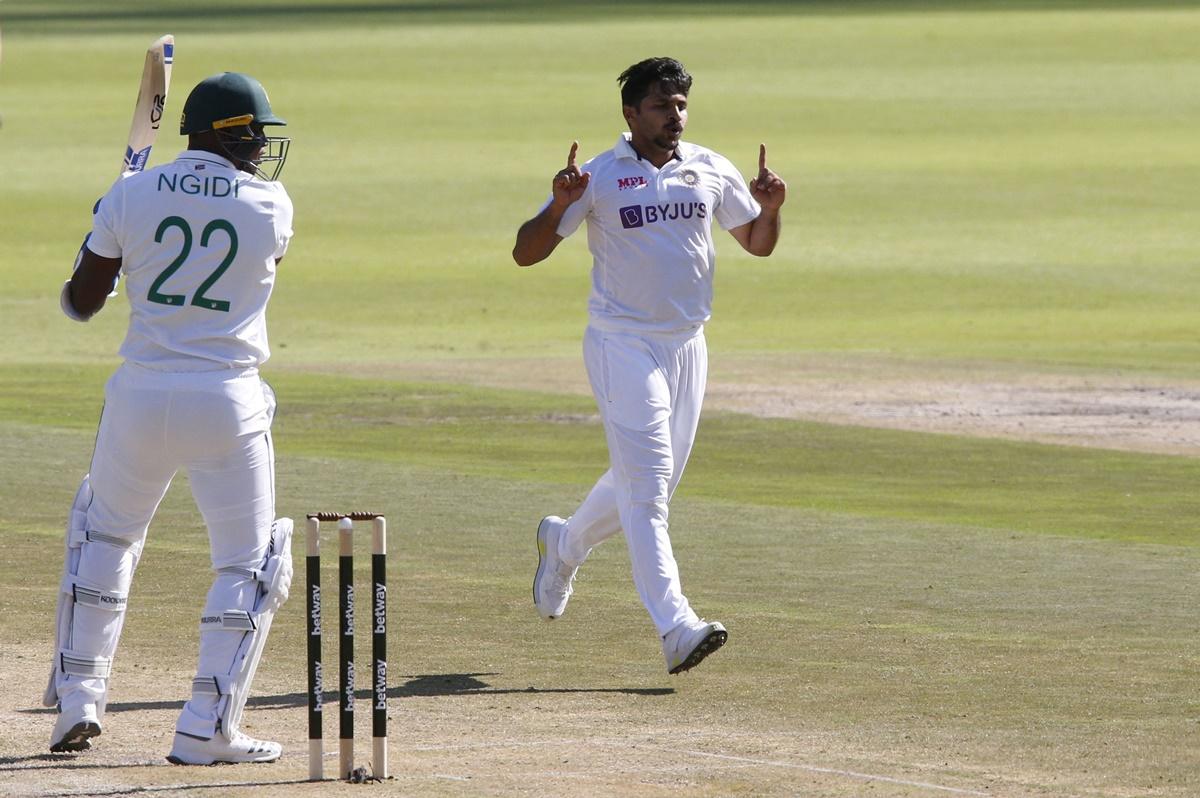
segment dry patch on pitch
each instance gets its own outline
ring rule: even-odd
[[[793,418],[927,432],[959,434],[1158,453],[1200,455],[1200,383],[1111,374],[1049,374],[966,367],[955,368],[862,361],[840,364],[835,372],[828,362],[807,362],[784,358],[751,358],[717,364],[708,395],[710,406],[768,417]]]
[[[713,354],[705,407],[772,418],[803,419],[831,423],[1181,455],[1200,455],[1200,382],[1110,373],[1041,373],[994,365],[927,363],[863,356],[760,355],[754,356]],[[489,387],[587,395],[589,388],[580,358],[421,361],[395,365],[376,372],[399,379],[439,381]]]
[[[496,538],[486,560],[432,559],[421,532],[411,532],[395,577],[397,624],[389,683],[389,756],[395,778],[382,785],[307,784],[302,612],[290,604],[276,622],[245,718],[246,732],[283,743],[283,759],[267,766],[177,767],[163,761],[194,664],[195,623],[183,621],[189,601],[141,602],[131,610],[102,735],[94,751],[76,756],[46,753],[53,714],[38,707],[51,649],[48,597],[8,608],[4,654],[9,688],[0,694],[0,795],[10,797],[157,795],[287,798],[369,791],[382,795],[823,796],[827,798],[958,796],[1194,797],[1198,766],[1193,750],[1177,744],[1195,733],[1195,716],[1187,711],[1196,659],[1194,603],[1186,587],[1198,564],[1193,552],[1172,548],[898,524],[863,523],[778,508],[737,508],[694,500],[680,509],[685,527],[724,526],[720,534],[741,543],[718,562],[699,562],[704,546],[691,544],[690,574],[717,603],[740,606],[730,645],[688,675],[666,677],[658,648],[629,590],[620,551],[598,552],[568,621],[545,625],[530,610],[523,577],[519,592],[478,590],[480,571],[513,567]],[[360,687],[357,764],[369,754],[369,693]],[[163,578],[164,560],[150,555],[139,577],[142,589]],[[334,718],[326,717],[328,769],[336,763]]]
[[[114,685],[103,732],[92,751],[53,755],[46,751],[54,713],[32,704],[33,686],[44,678],[44,646],[16,646],[15,684],[0,708],[4,729],[0,768],[0,794],[13,798],[59,798],[93,796],[250,796],[272,798],[342,794],[353,788],[375,794],[424,796],[589,794],[627,797],[816,794],[838,798],[869,794],[883,796],[990,796],[998,786],[1015,798],[1045,794],[982,769],[937,762],[899,762],[886,755],[817,734],[724,723],[719,700],[708,713],[674,716],[688,691],[720,693],[720,678],[689,677],[670,688],[615,688],[608,686],[540,689],[493,673],[402,676],[391,692],[389,752],[392,775],[386,782],[353,787],[333,781],[337,760],[336,732],[326,723],[326,782],[308,782],[303,692],[291,692],[276,674],[248,706],[243,728],[251,735],[280,741],[285,749],[280,761],[267,764],[176,766],[165,762],[179,708],[179,676],[154,665],[137,665]],[[364,690],[359,702],[356,763],[369,767],[369,701]]]

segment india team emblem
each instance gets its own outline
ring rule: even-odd
[[[694,171],[690,170],[683,170],[680,174],[681,178],[686,185],[691,186],[695,186],[698,184],[699,180],[698,174]]]

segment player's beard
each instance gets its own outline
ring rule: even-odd
[[[682,128],[677,134],[665,130],[658,136],[652,140],[656,147],[664,151],[668,151],[672,152],[676,149],[678,144],[682,137]]]

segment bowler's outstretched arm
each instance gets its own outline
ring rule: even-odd
[[[762,257],[770,255],[777,244],[781,229],[781,219],[780,208],[786,198],[786,183],[766,165],[766,144],[760,144],[759,173],[756,179],[750,183],[751,194],[760,205],[762,210],[759,216],[751,222],[729,231],[747,252]]]
[[[514,259],[519,266],[530,266],[548,257],[562,239],[556,232],[565,210],[583,195],[590,180],[590,173],[581,173],[575,161],[579,142],[573,142],[568,157],[567,166],[556,174],[552,182],[552,200],[538,215],[524,223],[518,231],[516,243],[512,253]]]

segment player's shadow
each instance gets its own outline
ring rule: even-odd
[[[494,673],[451,673],[410,676],[402,685],[388,688],[388,698],[460,696],[464,695],[543,694],[614,694],[655,697],[673,694],[674,688],[571,687],[555,688],[536,687],[518,688],[494,688],[481,678],[498,674]],[[75,754],[43,754],[0,757],[0,772],[24,770],[147,767],[163,765],[166,760],[97,763],[81,759]],[[270,710],[307,706],[308,692],[294,692],[285,694],[250,697],[247,706]],[[106,709],[110,712],[149,710],[180,710],[185,701],[171,701],[135,701],[110,703]],[[256,783],[178,785],[178,790],[239,786],[268,786],[278,784],[305,783],[300,781]],[[322,694],[323,703],[334,703],[339,699],[337,690],[326,690]],[[355,699],[368,700],[373,698],[373,691],[368,688],[355,691]],[[22,713],[35,714],[54,713],[55,708],[39,708],[17,710]],[[142,792],[150,789],[124,788],[122,794]],[[97,793],[102,795],[119,793]]]
[[[493,673],[468,673],[428,674],[411,676],[401,685],[387,688],[388,698],[429,697],[441,697],[471,695],[538,694],[616,694],[652,697],[675,694],[674,688],[582,687],[554,687],[494,688],[480,678],[499,674]],[[307,706],[308,692],[294,692],[284,694],[249,697],[247,707],[272,709]],[[184,700],[165,701],[133,701],[108,703],[107,712],[153,710],[180,710],[183,706]],[[335,690],[325,690],[322,695],[323,703],[337,702],[339,693]],[[355,690],[355,698],[366,700],[374,697],[371,687]],[[46,714],[56,712],[51,708],[31,708],[18,711],[29,714]]]
[[[469,695],[540,694],[616,694],[653,697],[673,694],[675,690],[671,688],[581,687],[551,687],[499,688],[492,687],[480,677],[493,676],[497,673],[451,673],[447,674],[428,674],[411,676],[401,685],[388,688],[388,698],[464,696]],[[251,706],[267,709],[280,709],[307,705],[308,699],[307,691],[269,696],[252,697],[247,703]],[[371,699],[374,692],[369,688],[355,690],[355,699]],[[324,703],[336,702],[339,694],[334,690],[325,690],[322,697]]]

